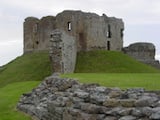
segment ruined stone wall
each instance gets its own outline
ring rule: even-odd
[[[56,76],[50,76],[45,79],[38,87],[32,90],[32,92],[23,94],[17,106],[18,109],[28,114],[37,118],[37,120],[160,120],[160,91],[153,92],[149,91],[146,91],[142,88],[122,90],[118,88],[109,88],[100,86],[96,84],[80,84],[75,80],[67,78],[60,78]]]
[[[49,45],[50,35],[53,30],[54,28],[55,30],[55,17],[51,16],[46,16],[48,17],[43,17],[43,18],[39,20],[38,18],[30,17],[26,18],[24,24],[24,53],[34,51],[45,50],[49,50]]]
[[[107,25],[110,25],[111,33],[111,37],[109,39],[111,45],[110,46],[111,50],[120,51],[122,50],[123,46],[123,36],[124,32],[123,34],[124,28],[124,24],[122,20],[120,19],[114,18],[116,17],[113,17],[109,18],[108,22],[109,24]]]
[[[56,24],[58,29],[62,29],[68,33],[69,34],[76,37],[78,51],[85,50],[103,49],[110,50],[114,50],[119,51],[122,49],[123,45],[123,38],[122,34],[124,29],[124,25],[122,20],[120,19],[107,17],[106,15],[100,16],[96,14],[92,13],[86,13],[79,11],[64,11],[56,16]],[[68,30],[68,23],[72,24],[71,25],[71,30]],[[110,37],[106,34],[108,34],[109,31],[110,33]]]
[[[35,49],[36,49],[36,44],[35,44],[38,38],[38,35],[36,31],[38,30],[37,24],[39,21],[39,19],[33,17],[29,17],[25,19],[24,26],[24,53],[32,51]]]
[[[74,72],[76,62],[77,50],[76,41],[74,37],[72,36],[70,36],[63,31],[61,30],[54,30],[51,35],[50,46],[50,55],[53,71],[53,72],[66,73],[70,73]]]
[[[78,51],[85,50],[103,49],[110,50],[116,50],[120,51],[122,49],[123,45],[123,38],[122,33],[124,29],[124,24],[122,20],[120,19],[115,18],[111,17],[107,17],[106,15],[100,16],[94,13],[87,13],[80,11],[64,11],[61,13],[59,13],[56,17],[52,16],[43,17],[43,18],[39,20],[39,19],[31,17],[26,18],[25,22],[24,23],[24,54],[26,51],[47,50],[49,49],[49,44],[50,36],[51,32],[55,29],[59,29],[65,31],[66,33],[67,34],[76,38],[77,46]]]
[[[54,73],[55,72],[66,73],[73,72],[76,62],[76,57],[77,51],[100,50],[98,49],[108,50],[112,50],[121,51],[121,50],[123,46],[123,35],[124,25],[122,20],[120,19],[115,18],[111,17],[108,17],[104,14],[100,16],[94,13],[87,13],[80,11],[63,11],[63,12],[54,17],[55,16],[50,16],[44,17],[40,20],[36,18],[31,17],[27,18],[26,19],[24,23],[24,53],[34,51],[45,50],[49,50],[50,47],[50,57],[53,63],[52,65]],[[53,40],[51,43],[49,42],[51,37],[52,41]],[[51,35],[52,33],[53,31],[53,36]]]
[[[156,49],[154,45],[151,43],[145,43],[139,42],[141,43],[136,43],[132,44],[127,47],[123,48],[124,53],[125,53],[139,61],[144,63],[147,64],[151,65],[155,67],[160,68],[160,66],[159,61],[155,60],[155,53]]]
[[[48,50],[49,48],[49,44],[51,32],[54,31],[52,30],[56,28],[55,23],[55,17],[51,16],[46,16],[48,17],[43,17],[40,21],[38,25],[39,29],[38,30],[39,38],[39,42],[38,49],[41,50]]]

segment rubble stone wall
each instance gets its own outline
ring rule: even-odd
[[[81,84],[75,80],[66,78],[60,78],[54,75],[49,77],[48,77],[36,88],[32,90],[32,92],[23,94],[16,108],[34,117],[38,120],[160,120],[160,91],[153,92],[149,91],[145,91],[145,90],[141,88],[133,89],[122,90],[118,88],[109,88],[100,86],[96,84]]]

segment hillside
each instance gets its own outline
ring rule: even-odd
[[[134,87],[144,87],[148,89],[154,90],[159,90],[159,74],[152,74],[159,71],[153,68],[140,63],[125,55],[121,53],[116,52],[96,51],[91,52],[86,53],[82,52],[78,54],[77,64],[76,68],[76,72],[99,72],[99,73],[83,74],[78,73],[71,75],[74,78],[79,78],[80,82],[89,83],[93,83],[95,82],[101,85],[109,87],[119,87],[123,88]],[[22,94],[29,91],[40,83],[40,81],[44,79],[44,77],[49,76],[51,73],[50,62],[48,56],[48,52],[38,52],[36,53],[26,54],[19,57],[14,60],[3,67],[0,71],[0,115],[0,119],[7,120],[31,120],[31,118],[15,110],[17,102]],[[151,74],[116,74],[111,73],[112,72],[151,72]],[[110,74],[105,72],[110,72]],[[100,72],[104,72],[100,74]]]
[[[75,72],[78,73],[151,73],[160,72],[160,71],[152,67],[139,62],[132,58],[127,55],[124,54],[120,52],[110,51],[105,51],[99,50],[101,51],[95,51],[83,52],[79,52],[77,58],[77,62]]]
[[[0,70],[0,87],[4,86],[10,83],[16,82],[29,81],[40,81],[44,79],[44,77],[49,76],[51,73],[50,63],[48,55],[48,52],[36,52],[38,53],[25,54],[19,57],[18,57],[14,60],[7,64],[8,65],[3,66],[3,68],[4,69]]]
[[[120,52],[106,51],[92,51],[88,52],[82,52],[78,53],[76,68],[75,72],[78,73],[128,73],[154,73],[159,72],[159,70],[136,61],[135,60]],[[49,76],[51,73],[51,67],[49,59],[48,54],[47,52],[36,52],[38,53],[25,54],[17,58],[6,65],[5,66],[4,65],[2,70],[0,70],[0,87],[1,87],[13,82],[32,81],[40,81],[44,79],[44,77]]]

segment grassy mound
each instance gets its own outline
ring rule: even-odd
[[[44,77],[48,76],[52,73],[51,72],[49,57],[48,52],[44,52],[45,51],[41,52],[33,53],[29,54],[25,54],[20,57],[17,58],[11,62],[4,66],[2,70],[0,70],[0,87],[2,87],[6,85],[14,82],[31,81],[40,81],[44,79]]]
[[[6,85],[5,87],[1,88],[0,89],[0,120],[31,120],[31,117],[28,116],[16,110],[16,105],[19,100],[20,96],[24,93],[28,92],[29,91],[34,87],[38,85],[40,81],[30,81],[26,82],[18,82]]]
[[[152,67],[139,62],[135,60],[127,55],[124,54],[120,52],[110,51],[104,51],[100,50],[102,51],[95,51],[83,52],[79,52],[77,58],[77,62],[75,72],[78,73],[151,73],[160,72],[160,71]]]
[[[4,66],[0,71],[0,120],[31,120],[31,118],[20,113],[15,110],[16,104],[19,99],[21,94],[26,92],[30,90],[34,87],[37,86],[43,78],[51,74],[50,62],[48,56],[48,52],[36,52],[38,53],[26,54],[21,56]],[[159,71],[151,67],[138,62],[127,56],[123,54],[118,52],[104,51],[93,51],[91,52],[80,52],[78,55],[76,68],[76,72],[114,72],[150,72],[154,73]],[[128,87],[141,87],[145,86],[149,89],[159,89],[159,74],[155,75],[151,74],[137,77],[136,78],[137,74],[123,74],[115,74],[117,73],[103,74],[94,73],[90,74],[74,74],[69,77],[79,78],[81,82],[89,83],[94,82],[99,83],[104,86],[127,88]],[[154,81],[148,78],[154,79]],[[136,80],[135,82],[134,77]]]
[[[46,52],[42,51],[44,52],[39,52],[28,54],[23,55],[17,58],[1,68],[0,73],[0,116],[0,120],[31,120],[31,117],[25,115],[19,112],[15,109],[17,103],[22,93],[25,93],[29,91],[40,83],[40,81],[44,79],[44,77],[48,76],[51,74],[50,61],[48,56],[48,52]]]

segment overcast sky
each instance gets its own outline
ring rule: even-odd
[[[87,12],[94,12],[100,15],[104,13],[108,16],[114,16],[120,18],[122,18],[125,24],[124,42],[124,46],[128,45],[135,42],[151,42],[155,44],[157,50],[156,53],[156,59],[160,59],[160,4],[160,0],[0,0],[0,66],[19,56],[23,54],[23,23],[25,18],[29,16],[33,16],[39,18],[49,15],[55,15],[60,12],[64,10],[81,10]]]

